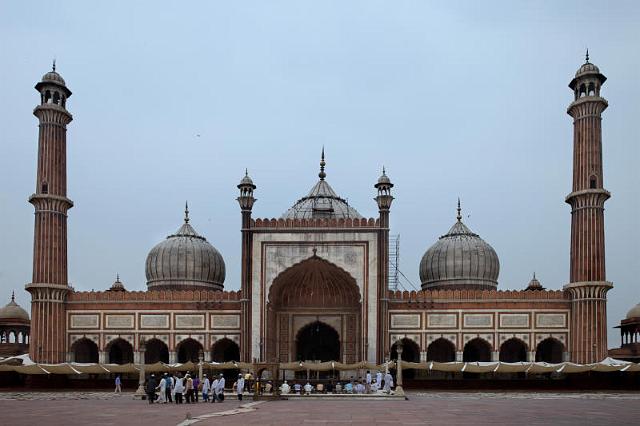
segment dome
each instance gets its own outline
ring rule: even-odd
[[[120,280],[119,275],[117,275],[116,280],[112,285],[108,291],[126,291],[126,290],[123,284]]]
[[[606,77],[601,73],[598,67],[594,64],[589,62],[589,55],[587,50],[585,62],[576,72],[574,77],[569,84],[569,88],[573,89],[577,86],[578,80],[588,76],[596,77],[602,83],[606,82]]]
[[[147,285],[150,290],[163,289],[207,289],[222,290],[225,277],[225,265],[222,255],[203,237],[199,235],[189,223],[188,209],[185,209],[185,223],[172,235],[154,247],[149,253],[146,260],[146,271]]]
[[[544,290],[544,288],[536,277],[534,273],[532,278],[528,284],[526,290]]]
[[[62,76],[55,71],[50,71],[43,75],[42,79],[41,80],[42,83],[55,83],[64,86],[66,86],[65,80],[62,77]]]
[[[471,231],[461,220],[460,207],[458,207],[457,221],[448,232],[426,251],[421,261],[419,271],[423,290],[439,288],[463,288],[496,289],[499,272],[499,262],[497,254],[492,247],[476,234]]]
[[[627,319],[637,318],[640,317],[640,303],[636,304],[631,310],[629,310],[626,316],[626,320]]]
[[[383,171],[381,176],[379,178],[376,185],[375,186],[377,189],[379,186],[386,185],[392,187],[393,187],[393,185],[390,180],[388,176],[387,176],[384,168],[383,166]]]
[[[15,302],[15,295],[12,293],[11,301],[4,307],[0,309],[0,320],[17,320],[30,321],[29,314],[21,307]]]
[[[238,188],[245,186],[249,186],[255,189],[256,187],[248,174],[248,170],[245,171],[245,176],[243,177],[238,185]]]
[[[319,181],[312,187],[308,194],[300,199],[280,217],[284,219],[305,219],[318,218],[339,219],[344,218],[361,219],[363,218],[354,208],[350,206],[346,200],[338,196],[325,179],[327,174],[324,171],[325,164],[324,157],[324,148],[323,150],[320,165]]]

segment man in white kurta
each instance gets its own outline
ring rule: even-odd
[[[384,392],[386,393],[390,393],[393,386],[393,380],[392,375],[388,372],[387,372],[384,377]]]
[[[224,401],[224,397],[225,379],[223,375],[224,374],[220,374],[217,387],[217,397],[221,403],[222,402]]]
[[[376,376],[376,382],[378,383],[378,387],[380,387],[382,383],[382,380],[383,376],[381,371],[377,371]]]
[[[280,388],[281,394],[285,394],[283,395],[289,394],[291,390],[290,385],[286,382],[288,381],[284,381]]]
[[[217,399],[217,395],[218,383],[219,381],[216,377],[211,384],[210,389],[211,402],[214,403],[215,403]]]
[[[372,376],[370,372],[371,371],[367,371],[365,378],[365,385],[366,393],[370,393],[371,390]]]
[[[208,402],[209,398],[210,388],[211,386],[210,381],[206,374],[204,374],[204,378],[202,390],[202,394],[203,402]]]
[[[243,401],[242,400],[245,384],[245,380],[242,375],[243,374],[239,374],[238,377],[236,384],[236,388],[237,396],[239,401]]]
[[[157,403],[166,403],[166,395],[167,377],[165,374],[160,381],[158,388],[159,388],[159,395],[157,401]]]

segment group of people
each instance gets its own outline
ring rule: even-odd
[[[221,374],[212,377],[212,381],[205,373],[202,380],[188,372],[183,377],[181,373],[173,374],[163,373],[158,383],[155,374],[151,374],[146,383],[145,390],[149,404],[158,403],[167,403],[186,404],[198,403],[201,397],[202,402],[223,402],[225,398],[224,390],[226,384],[225,377]],[[315,393],[375,394],[381,392],[389,394],[394,385],[392,376],[388,371],[384,374],[380,371],[375,372],[375,376],[368,370],[365,376],[356,380],[352,376],[349,381],[342,383],[319,383],[314,386],[308,381],[303,385],[295,381],[291,386],[285,379],[279,389],[281,394],[286,395],[292,393],[303,395],[308,395]],[[237,381],[233,383],[232,388],[236,395],[238,400],[242,401],[245,388],[245,378],[242,374],[238,374]],[[121,379],[118,375],[115,380],[116,392],[121,392]],[[271,393],[273,388],[270,382],[266,382],[263,390],[267,393]]]
[[[171,403],[182,404],[184,400],[187,404],[199,402],[199,397],[201,394],[202,402],[224,402],[224,397],[225,379],[222,373],[210,380],[205,373],[201,382],[197,376],[192,376],[188,371],[184,377],[179,373],[172,375],[168,373],[164,373],[158,383],[155,376],[152,373],[146,384],[145,389],[149,403]],[[239,390],[244,388],[244,380],[240,374],[237,382]],[[242,400],[241,392],[237,399]]]
[[[280,392],[284,395],[289,394],[293,391],[295,394],[306,395],[313,393],[335,393],[358,394],[374,394],[381,391],[388,394],[391,393],[391,389],[394,385],[392,376],[388,371],[383,375],[382,371],[377,371],[374,378],[371,372],[367,371],[365,378],[360,377],[357,381],[353,377],[343,385],[341,382],[336,383],[335,389],[331,383],[327,384],[319,383],[314,387],[308,380],[304,386],[299,383],[295,382],[291,385],[285,380],[280,387]]]

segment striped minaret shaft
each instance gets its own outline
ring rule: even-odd
[[[574,120],[573,163],[573,179],[572,192],[565,198],[571,209],[570,283],[564,288],[571,294],[572,304],[569,350],[571,360],[580,363],[588,363],[600,361],[607,356],[606,293],[613,285],[606,281],[605,268],[604,203],[611,195],[603,186],[601,114],[608,106],[607,101],[600,96],[600,89],[606,78],[595,65],[589,63],[587,54],[587,61],[578,71],[569,86],[574,92],[574,100],[569,106],[567,112]]]
[[[67,212],[74,204],[67,198],[66,177],[66,125],[72,121],[72,116],[66,109],[66,99],[72,95],[61,76],[56,72],[54,63],[54,69],[43,76],[43,80],[35,86],[41,96],[41,103],[33,111],[39,122],[38,157],[36,187],[35,192],[29,199],[35,210],[33,266],[32,282],[25,287],[32,294],[32,303],[30,355],[33,361],[44,363],[60,363],[66,360],[65,334],[66,330],[65,305],[66,296],[70,289],[68,282],[67,263]]]

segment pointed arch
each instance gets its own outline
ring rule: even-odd
[[[351,308],[360,306],[360,291],[355,280],[348,272],[336,265],[314,254],[313,256],[291,266],[278,275],[269,289],[269,303],[280,308],[299,307],[329,307],[334,308],[347,307]]]
[[[168,346],[164,342],[156,338],[154,338],[147,341],[145,345],[144,360],[145,364],[153,364],[158,362],[169,363],[169,353]]]
[[[190,361],[195,363],[199,363],[200,354],[203,350],[203,347],[201,343],[194,339],[189,337],[183,340],[176,346],[178,362],[181,363],[185,363]]]
[[[539,342],[536,348],[536,354],[535,358],[536,362],[558,363],[563,362],[563,357],[565,350],[564,344],[557,339],[552,337],[549,337]]]
[[[73,355],[73,361],[80,363],[99,363],[99,353],[97,344],[91,340],[85,337],[83,337],[73,343],[71,347],[71,351]]]
[[[528,349],[526,343],[520,339],[515,337],[512,337],[501,344],[500,348],[499,357],[499,361],[504,362],[527,362],[527,351]]]
[[[122,364],[133,363],[134,361],[133,347],[129,342],[122,338],[116,338],[107,345],[105,349],[107,353],[108,358],[108,362],[112,364]]]
[[[440,337],[432,342],[427,349],[427,361],[444,362],[451,362],[455,361],[456,349],[454,343],[444,337]]]
[[[465,344],[463,354],[463,362],[487,362],[491,361],[491,356],[492,348],[490,343],[484,339],[477,337],[472,339]]]
[[[213,362],[217,362],[240,361],[240,349],[237,343],[230,339],[225,337],[216,341],[211,347],[211,359]]]

